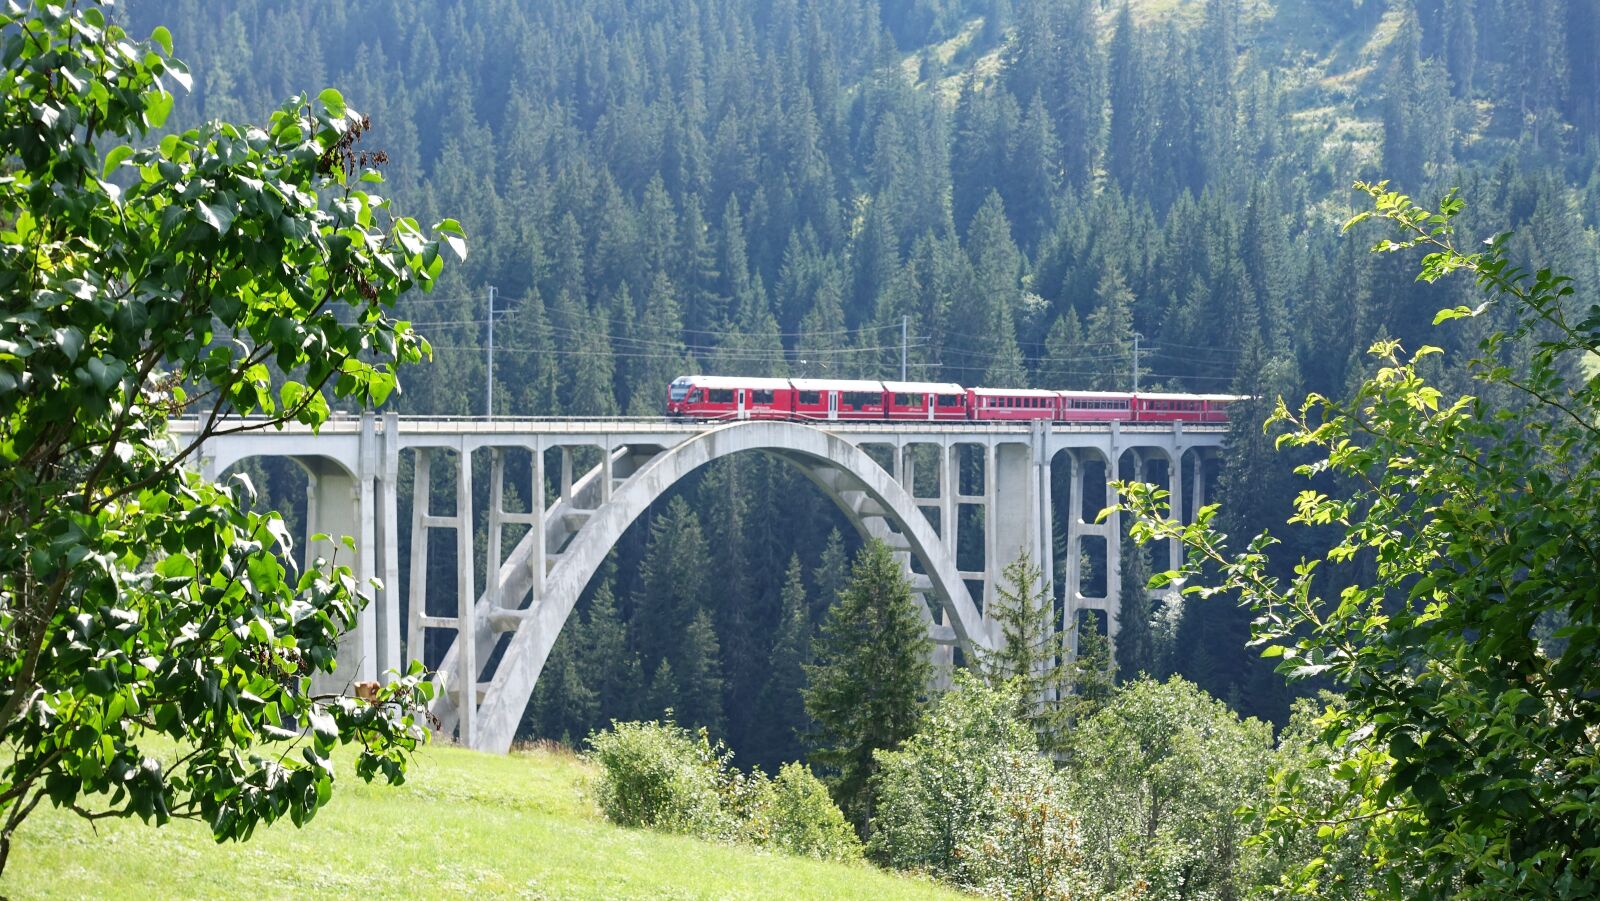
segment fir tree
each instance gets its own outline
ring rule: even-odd
[[[680,666],[676,668],[678,689],[677,721],[688,727],[704,727],[713,735],[726,735],[726,726],[723,713],[723,683],[720,645],[709,613],[702,609],[696,613],[687,630],[683,644]]]
[[[1062,704],[1072,689],[1072,673],[1062,645],[1061,634],[1054,624],[1055,605],[1051,585],[1026,551],[1005,567],[991,614],[1001,633],[997,649],[979,654],[977,667],[991,684],[1014,681],[1018,684],[1018,716],[1032,725],[1043,751],[1056,751],[1064,746],[1068,707]]]
[[[757,701],[755,724],[749,745],[751,758],[769,772],[775,772],[777,765],[798,757],[800,737],[810,732],[811,724],[806,714],[802,693],[806,684],[805,666],[811,662],[811,618],[799,556],[792,555],[788,565],[782,595],[782,614],[769,656],[767,677]]]
[[[1151,568],[1146,548],[1125,535],[1121,538],[1121,593],[1118,617],[1118,633],[1115,645],[1116,677],[1119,684],[1135,679],[1142,675],[1158,678],[1164,674],[1157,672],[1155,648],[1151,622],[1152,614],[1147,586],[1151,575]]]
[[[867,834],[874,806],[870,778],[876,770],[875,750],[893,750],[917,730],[932,672],[930,658],[933,644],[899,564],[885,544],[873,540],[857,556],[849,583],[829,610],[814,648],[816,664],[804,666],[808,682],[804,695],[806,711],[817,724],[812,759],[828,770],[834,798],[863,837]]]

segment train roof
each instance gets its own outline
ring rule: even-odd
[[[1106,390],[1102,391],[1088,390],[1061,390],[1053,393],[1066,397],[1082,397],[1131,399],[1134,395],[1129,393]]]
[[[1165,392],[1141,392],[1137,395],[1142,398],[1199,400],[1206,401],[1236,401],[1250,399],[1246,396],[1224,394],[1204,393],[1200,394]]]
[[[883,386],[887,391],[899,393],[965,394],[965,389],[958,384],[951,383],[890,381],[884,381]]]
[[[1054,398],[1058,395],[1058,392],[1040,389],[1016,388],[1001,388],[975,387],[971,391],[976,395],[985,396],[1039,397]]]
[[[686,384],[715,389],[724,389],[741,388],[775,390],[789,388],[789,380],[778,378],[711,376],[706,375],[683,376]]]
[[[829,390],[848,391],[884,391],[884,385],[881,381],[867,380],[827,379],[793,379],[789,381],[796,390],[819,391]]]

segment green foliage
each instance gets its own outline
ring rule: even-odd
[[[804,695],[806,710],[818,727],[813,760],[827,768],[834,797],[862,835],[866,833],[873,814],[872,774],[877,770],[876,751],[895,749],[916,731],[931,675],[931,641],[898,561],[880,540],[864,547],[854,563],[851,579],[830,609],[814,647],[815,664],[805,666],[808,682]]]
[[[1179,537],[1190,547],[1190,567],[1215,566],[1218,575],[1189,589],[1202,595],[1234,590],[1256,613],[1255,641],[1290,679],[1327,678],[1344,694],[1322,717],[1310,765],[1329,769],[1338,791],[1320,779],[1282,780],[1264,823],[1273,842],[1314,827],[1325,849],[1320,859],[1287,874],[1290,887],[1311,893],[1341,877],[1320,872],[1327,862],[1346,858],[1352,836],[1363,841],[1364,860],[1387,894],[1417,897],[1582,897],[1600,890],[1593,849],[1600,844],[1600,810],[1594,803],[1600,621],[1593,595],[1596,508],[1600,493],[1600,379],[1567,375],[1600,348],[1600,308],[1574,309],[1572,282],[1550,270],[1527,271],[1511,263],[1504,234],[1470,255],[1458,249],[1456,223],[1465,205],[1452,191],[1433,212],[1380,184],[1358,186],[1374,203],[1346,226],[1377,216],[1399,232],[1373,247],[1379,253],[1424,249],[1419,280],[1432,283],[1458,271],[1472,275],[1488,299],[1439,311],[1435,323],[1494,315],[1509,326],[1482,336],[1470,372],[1483,391],[1506,399],[1498,403],[1442,391],[1422,375],[1433,346],[1407,356],[1392,339],[1373,346],[1379,369],[1345,402],[1314,394],[1294,410],[1281,400],[1269,424],[1284,427],[1279,443],[1315,454],[1300,473],[1317,481],[1298,496],[1290,523],[1300,529],[1330,528],[1338,535],[1332,547],[1280,578],[1267,568],[1275,540],[1263,533],[1234,555],[1211,528],[1214,507],[1183,529],[1151,519],[1161,492],[1125,485],[1142,535]]]
[[[1131,891],[1140,885],[1154,897],[1234,898],[1244,889],[1239,858],[1248,828],[1234,811],[1264,792],[1271,738],[1269,728],[1255,720],[1241,721],[1226,705],[1179,678],[1159,683],[1145,678],[1123,685],[1101,710],[1076,724],[1066,769],[1068,805],[1079,818],[1085,878],[1106,894]]]
[[[1049,583],[1045,582],[1040,568],[1026,551],[1002,570],[1002,580],[990,615],[1001,631],[999,648],[978,654],[978,669],[992,686],[1014,682],[1017,705],[1012,713],[1033,727],[1039,746],[1051,752],[1062,748],[1070,717],[1076,708],[1073,676],[1075,669],[1063,645],[1062,634],[1054,625],[1055,603]]]
[[[831,798],[825,785],[802,763],[790,762],[781,766],[775,778],[756,778],[757,787],[745,822],[745,835],[755,844],[776,849],[785,853],[825,860],[851,861],[860,859],[862,851],[859,839]]]
[[[339,633],[351,626],[367,590],[336,557],[293,573],[280,561],[292,548],[281,518],[249,512],[249,484],[209,485],[187,467],[203,439],[224,430],[325,422],[332,399],[373,406],[395,392],[397,365],[421,360],[428,345],[389,313],[402,291],[430,287],[443,268],[442,245],[464,257],[462,228],[446,219],[429,234],[368,189],[381,181],[359,141],[370,125],[333,90],[287,103],[258,128],[216,122],[146,142],[174,108],[172,89],[190,84],[163,28],[141,43],[110,23],[101,6],[38,1],[0,13],[0,40],[8,66],[0,87],[6,177],[0,180],[0,672],[0,739],[10,750],[0,782],[0,868],[17,825],[45,799],[91,816],[137,816],[159,825],[176,816],[204,820],[218,840],[241,839],[282,816],[303,824],[331,797],[334,746],[359,742],[356,773],[401,782],[407,756],[427,734],[414,718],[429,692],[417,668],[365,699],[312,695],[312,675],[333,671]],[[178,744],[176,763],[166,767],[142,744],[155,735]],[[164,433],[169,416],[196,415],[197,432],[178,439]],[[246,427],[224,421],[224,414],[264,416]]]
[[[736,823],[725,808],[724,795],[731,784],[727,764],[728,756],[720,744],[713,745],[704,728],[694,732],[668,722],[614,723],[609,730],[590,735],[588,758],[601,769],[593,785],[593,795],[604,816],[619,825],[688,833],[710,838],[726,838],[734,833]]]
[[[1016,714],[1024,699],[1020,679],[990,685],[966,673],[957,673],[955,687],[940,698],[917,733],[897,751],[878,752],[880,771],[873,777],[879,800],[870,852],[889,866],[923,872],[963,889],[989,897],[1013,899],[1053,899],[1081,896],[1085,887],[1077,819],[1068,808],[1066,786],[1060,774],[1041,755],[1029,721]]]
[[[801,763],[786,763],[771,780],[758,770],[747,777],[731,767],[732,756],[719,741],[714,745],[704,727],[695,732],[667,722],[613,723],[609,730],[590,734],[588,758],[601,768],[592,788],[602,814],[619,825],[686,833],[713,840],[735,840],[822,860],[850,861],[860,858],[860,843],[820,781]]]

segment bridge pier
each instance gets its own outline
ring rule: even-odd
[[[1088,503],[1092,467],[1104,466],[1104,482],[1116,477],[1123,453],[1160,455],[1166,462],[1174,518],[1198,509],[1204,500],[1206,461],[1224,438],[1224,428],[1026,423],[829,423],[826,429],[789,422],[744,422],[715,425],[668,421],[406,420],[392,415],[332,420],[317,435],[297,427],[216,437],[200,453],[202,471],[213,477],[248,456],[291,456],[309,473],[307,532],[354,536],[355,554],[331,541],[306,548],[310,559],[338,552],[364,586],[376,577],[383,585],[342,644],[336,672],[318,690],[340,691],[426,655],[437,670],[434,715],[467,746],[504,751],[511,742],[534,684],[574,604],[618,537],[660,495],[705,463],[738,453],[760,450],[796,466],[837,504],[863,536],[884,539],[894,550],[926,608],[938,684],[948,684],[957,646],[970,656],[1001,641],[992,613],[1005,566],[1026,550],[1050,579],[1055,572],[1054,524],[1065,515],[1061,627],[1074,643],[1080,610],[1101,611],[1114,643],[1120,594],[1120,514],[1097,523]],[[413,451],[407,610],[401,610],[399,505],[403,449]],[[452,531],[457,568],[445,598],[429,583],[429,534],[438,528]],[[532,454],[527,512],[505,509],[509,451]],[[982,510],[981,568],[969,571],[957,568],[964,507]],[[1104,540],[1103,595],[1085,594],[1082,561],[1087,541]],[[962,448],[980,451],[983,471],[978,495],[962,493]],[[473,454],[488,449],[487,509],[474,510]],[[441,472],[454,484],[455,512],[439,514],[431,508],[433,481]],[[920,447],[932,448],[936,494],[918,493],[917,478]],[[1064,512],[1052,500],[1052,466],[1064,459],[1069,488]],[[430,633],[451,636],[442,660],[427,654]],[[554,451],[558,467],[554,497],[546,497],[547,453]],[[577,473],[574,454],[586,446],[598,452],[598,462]],[[480,593],[475,536],[481,527],[485,540]],[[527,533],[508,543],[507,526],[527,526]],[[888,456],[876,461],[865,448],[887,448]]]

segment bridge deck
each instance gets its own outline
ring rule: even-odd
[[[701,422],[659,417],[574,418],[568,417],[469,417],[399,416],[401,430],[415,434],[550,434],[605,435],[634,432],[693,434],[737,422],[768,420],[727,420]],[[1019,421],[969,422],[940,422],[867,420],[845,421],[816,420],[799,423],[838,433],[959,434],[1028,434],[1033,424]],[[360,416],[335,415],[316,432],[307,426],[291,423],[278,428],[269,427],[265,419],[229,417],[220,424],[225,429],[253,426],[267,433],[312,434],[359,434],[363,424]],[[1051,423],[1050,432],[1102,434],[1116,429],[1123,434],[1164,434],[1174,431],[1175,423],[1134,423],[1090,422],[1082,423]],[[1181,423],[1183,433],[1220,434],[1229,430],[1226,424]],[[169,429],[176,434],[193,434],[200,424],[194,417],[170,420]]]

